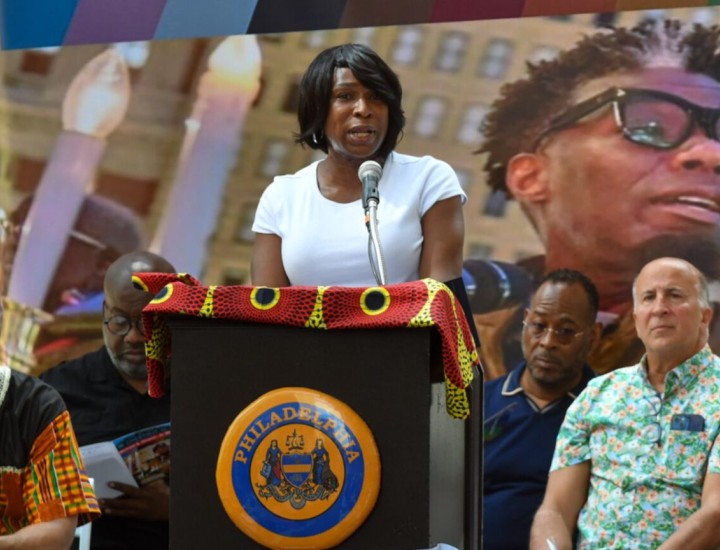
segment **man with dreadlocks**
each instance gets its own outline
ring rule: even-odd
[[[599,373],[637,362],[643,349],[636,336],[631,314],[631,283],[640,268],[654,258],[671,255],[683,258],[697,266],[712,281],[720,276],[720,29],[667,21],[642,24],[634,29],[608,29],[586,37],[554,59],[528,66],[528,76],[505,86],[487,118],[483,129],[485,140],[479,152],[488,154],[485,166],[490,186],[517,199],[545,246],[546,256],[529,260],[523,265],[538,276],[559,268],[573,268],[586,274],[596,283],[600,297],[600,320],[605,326],[603,337],[588,362]],[[488,378],[504,373],[511,348],[519,341],[522,307],[476,317]],[[709,339],[714,350],[720,350],[720,324],[716,323]]]

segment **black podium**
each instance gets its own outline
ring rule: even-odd
[[[479,467],[467,463],[466,422],[451,418],[445,410],[445,387],[443,383],[438,334],[432,329],[314,330],[285,326],[169,316],[167,320],[172,334],[172,356],[171,379],[173,440],[172,444],[171,543],[172,550],[207,548],[220,549],[248,549],[263,548],[235,526],[224,510],[216,488],[215,471],[219,449],[230,424],[243,409],[265,393],[278,388],[296,386],[321,391],[348,405],[367,423],[377,443],[382,466],[381,487],[377,503],[366,521],[339,547],[350,550],[408,550],[432,547],[442,542],[467,550],[476,547],[477,527],[468,509],[479,493]]]

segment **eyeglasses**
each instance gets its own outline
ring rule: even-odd
[[[131,319],[125,316],[120,315],[116,315],[102,321],[111,333],[120,336],[124,336],[129,333],[133,325],[134,325],[141,334],[144,334],[144,327],[142,317],[139,317],[135,319]]]
[[[652,414],[656,419],[652,421],[642,430],[641,437],[648,443],[660,446],[662,442],[662,427],[659,421],[662,403],[660,396],[649,397],[644,395],[644,400],[649,404],[652,410]],[[659,402],[655,402],[656,398]]]
[[[563,327],[556,329],[554,329],[544,323],[523,321],[523,326],[530,336],[535,339],[541,339],[548,333],[554,334],[556,339],[560,344],[567,345],[574,341],[575,338],[585,333],[585,331],[577,331],[568,327]]]
[[[689,138],[698,125],[709,138],[720,142],[720,108],[709,108],[700,106],[673,94],[655,90],[613,87],[587,100],[580,102],[553,119],[536,140],[533,150],[537,149],[543,139],[550,133],[567,128],[592,113],[611,103],[613,107],[616,123],[622,130],[622,135],[628,140],[639,145],[660,149],[671,149],[677,147]]]

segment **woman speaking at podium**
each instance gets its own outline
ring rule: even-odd
[[[428,156],[416,157],[394,152],[405,123],[401,86],[397,76],[374,51],[363,45],[345,44],[322,51],[309,66],[301,81],[296,142],[327,154],[323,159],[312,163],[294,174],[276,177],[265,191],[259,203],[253,228],[256,234],[252,265],[252,285],[273,287],[334,285],[360,287],[377,285],[368,256],[368,236],[362,203],[362,185],[358,175],[359,166],[368,159],[378,162],[383,169],[378,185],[377,226],[387,268],[386,283],[399,283],[430,277],[445,282],[461,277],[464,232],[462,205],[467,199],[453,170],[448,164]]]
[[[375,52],[363,45],[345,44],[322,51],[312,62],[301,80],[298,111],[299,129],[295,141],[314,150],[322,150],[327,156],[290,175],[276,177],[265,191],[259,203],[253,228],[256,234],[252,265],[252,285],[273,287],[312,286],[372,287],[383,281],[388,284],[408,282],[428,277],[447,283],[459,299],[467,315],[470,307],[461,280],[464,231],[462,204],[467,200],[453,170],[448,164],[428,156],[416,157],[394,152],[406,121],[402,107],[402,89],[397,76]],[[358,171],[368,161],[376,161],[383,169],[375,174],[373,184],[378,191],[377,230],[387,268],[379,278],[371,266],[365,215],[366,182],[361,180]],[[482,434],[481,390],[473,400],[475,410],[481,411],[468,426],[473,433]],[[472,464],[482,464],[481,448],[477,437],[471,446]],[[473,517],[483,517],[479,503],[472,511]]]

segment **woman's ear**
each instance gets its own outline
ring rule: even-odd
[[[549,189],[547,184],[546,157],[533,153],[521,153],[512,157],[508,164],[506,175],[506,184],[513,196],[521,202],[528,203],[539,203],[547,201],[549,194]]]

